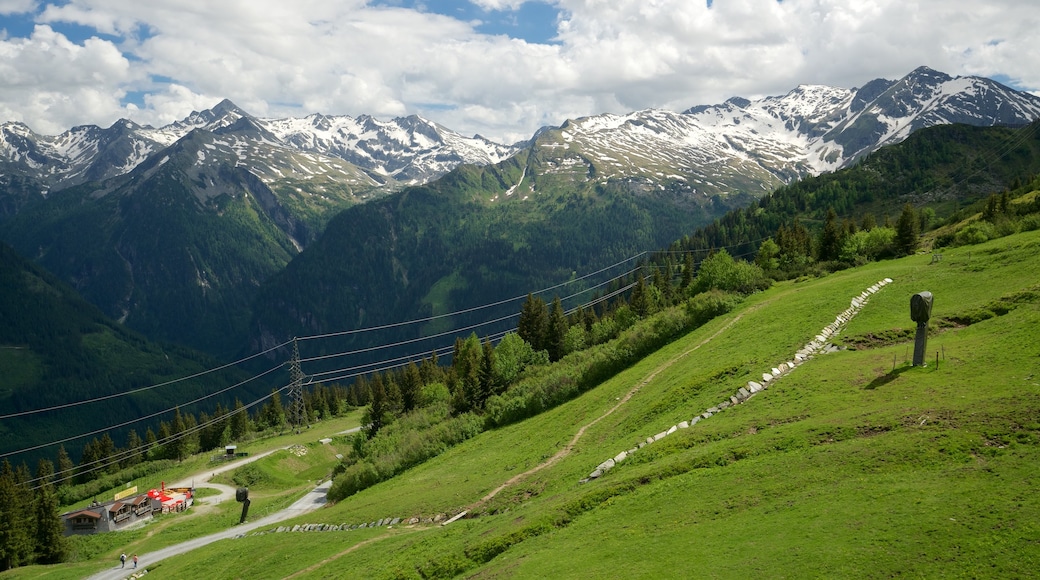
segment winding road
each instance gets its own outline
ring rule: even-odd
[[[315,510],[325,505],[327,493],[331,485],[331,480],[319,485],[285,509],[256,520],[232,527],[226,530],[197,538],[161,549],[154,552],[139,554],[140,567],[144,568],[164,559],[183,554],[219,540],[233,538],[259,528],[296,517]],[[288,447],[280,447],[240,460],[228,463],[212,470],[170,485],[170,487],[205,487],[220,490],[219,495],[207,497],[206,503],[196,506],[215,505],[226,500],[234,500],[236,488],[222,484],[211,483],[210,479],[218,474],[237,468]],[[118,563],[114,567],[91,576],[89,580],[122,580],[142,569],[135,570],[129,567],[121,568]],[[360,427],[338,433],[347,434],[358,431]]]

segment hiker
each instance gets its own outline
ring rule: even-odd
[[[133,564],[133,568],[135,568],[136,570],[138,563],[138,558],[137,554],[134,554],[132,558]]]
[[[125,568],[125,564],[127,557],[125,553],[122,553],[120,556],[121,568]]]

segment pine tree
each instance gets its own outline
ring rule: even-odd
[[[564,348],[565,338],[568,327],[567,319],[562,307],[559,297],[554,297],[549,313],[546,326],[546,342],[545,347],[549,354],[550,361],[558,361],[565,355]]]
[[[370,404],[363,418],[363,422],[367,422],[367,426],[366,430],[369,439],[373,438],[384,425],[386,416],[386,394],[381,380],[376,375],[371,382],[370,387]]]
[[[71,485],[71,480],[75,473],[75,466],[68,454],[64,446],[60,444],[57,454],[57,465],[58,471],[56,475],[57,482],[61,485]]]
[[[144,449],[144,442],[133,428],[127,433],[127,453],[123,463],[123,467],[129,467],[137,464],[141,462]]]
[[[188,456],[188,447],[185,434],[186,426],[184,418],[180,412],[179,407],[176,407],[174,417],[170,428],[172,439],[167,445],[171,458],[181,461]]]
[[[248,413],[246,411],[242,402],[236,398],[233,413],[230,420],[230,437],[232,440],[239,441],[248,433],[250,429]]]
[[[518,323],[517,333],[537,351],[546,349],[545,340],[546,329],[548,318],[548,309],[544,301],[539,297],[529,294],[524,302]]]
[[[400,388],[392,374],[388,373],[384,379],[384,389],[386,393],[387,409],[391,414],[399,416],[403,409],[403,397]]]
[[[416,408],[418,404],[422,382],[419,367],[410,361],[402,371],[399,385],[401,392],[404,412],[408,412]]]
[[[31,501],[24,482],[20,483],[8,460],[4,459],[0,472],[0,571],[10,569],[26,563],[31,559],[33,551],[33,540],[31,522]]]
[[[694,277],[694,261],[692,252],[685,252],[683,258],[683,267],[680,287],[684,290],[688,288],[692,284]]]
[[[419,368],[422,385],[429,385],[439,381],[443,380],[443,373],[439,366],[438,358],[435,350],[430,357],[423,359]]]
[[[494,349],[490,341],[485,339],[482,348],[482,354],[479,372],[479,388],[477,394],[476,406],[482,409],[490,396],[494,394],[496,390],[495,379],[495,364]]]
[[[629,299],[629,305],[633,312],[640,317],[645,317],[649,312],[649,302],[647,296],[647,290],[645,280],[641,268],[636,274],[636,281]]]
[[[918,245],[919,229],[919,222],[912,204],[905,204],[896,226],[896,243],[897,251],[904,255],[912,255],[916,250]]]
[[[38,463],[35,477],[37,486],[34,501],[34,515],[36,523],[35,546],[35,561],[39,564],[54,564],[64,561],[68,550],[64,534],[64,527],[59,514],[59,501],[53,487],[52,478],[54,474],[53,464],[49,460],[41,459]]]
[[[821,261],[832,261],[837,259],[840,255],[842,247],[844,241],[842,233],[842,229],[838,222],[837,215],[833,209],[828,209],[825,224],[820,236],[819,243],[819,252],[818,259]]]

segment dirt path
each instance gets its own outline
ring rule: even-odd
[[[570,454],[588,429],[613,413],[632,398],[639,390],[656,378],[658,374],[669,368],[682,359],[711,341],[728,329],[741,319],[744,315],[760,308],[763,304],[759,304],[736,316],[713,334],[686,350],[667,361],[655,369],[629,391],[611,408],[590,422],[580,427],[576,433],[568,443],[547,460],[528,470],[512,477],[476,502],[467,507],[465,511],[468,512],[481,507],[505,489],[516,484],[531,475],[551,466]]]

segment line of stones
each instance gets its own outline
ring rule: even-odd
[[[446,521],[447,517],[443,514],[439,514],[431,518],[412,517],[407,519],[398,517],[382,519],[368,523],[354,524],[343,523],[339,525],[331,524],[299,524],[291,526],[281,526],[266,530],[254,532],[248,535],[256,536],[271,533],[300,532],[345,531],[351,531],[359,529],[392,526],[404,523],[409,525],[438,523]]]
[[[750,381],[727,399],[686,421],[681,422],[639,443],[635,447],[619,453],[615,456],[599,464],[581,483],[587,482],[600,477],[615,466],[640,449],[661,439],[681,429],[685,429],[728,408],[745,402],[761,391],[767,389],[770,384],[816,355],[837,350],[835,346],[829,342],[867,302],[869,297],[891,282],[892,278],[885,278],[852,299],[850,307],[838,314],[834,322],[829,324],[807,344],[795,353],[792,360],[784,362],[762,374],[762,381]]]

